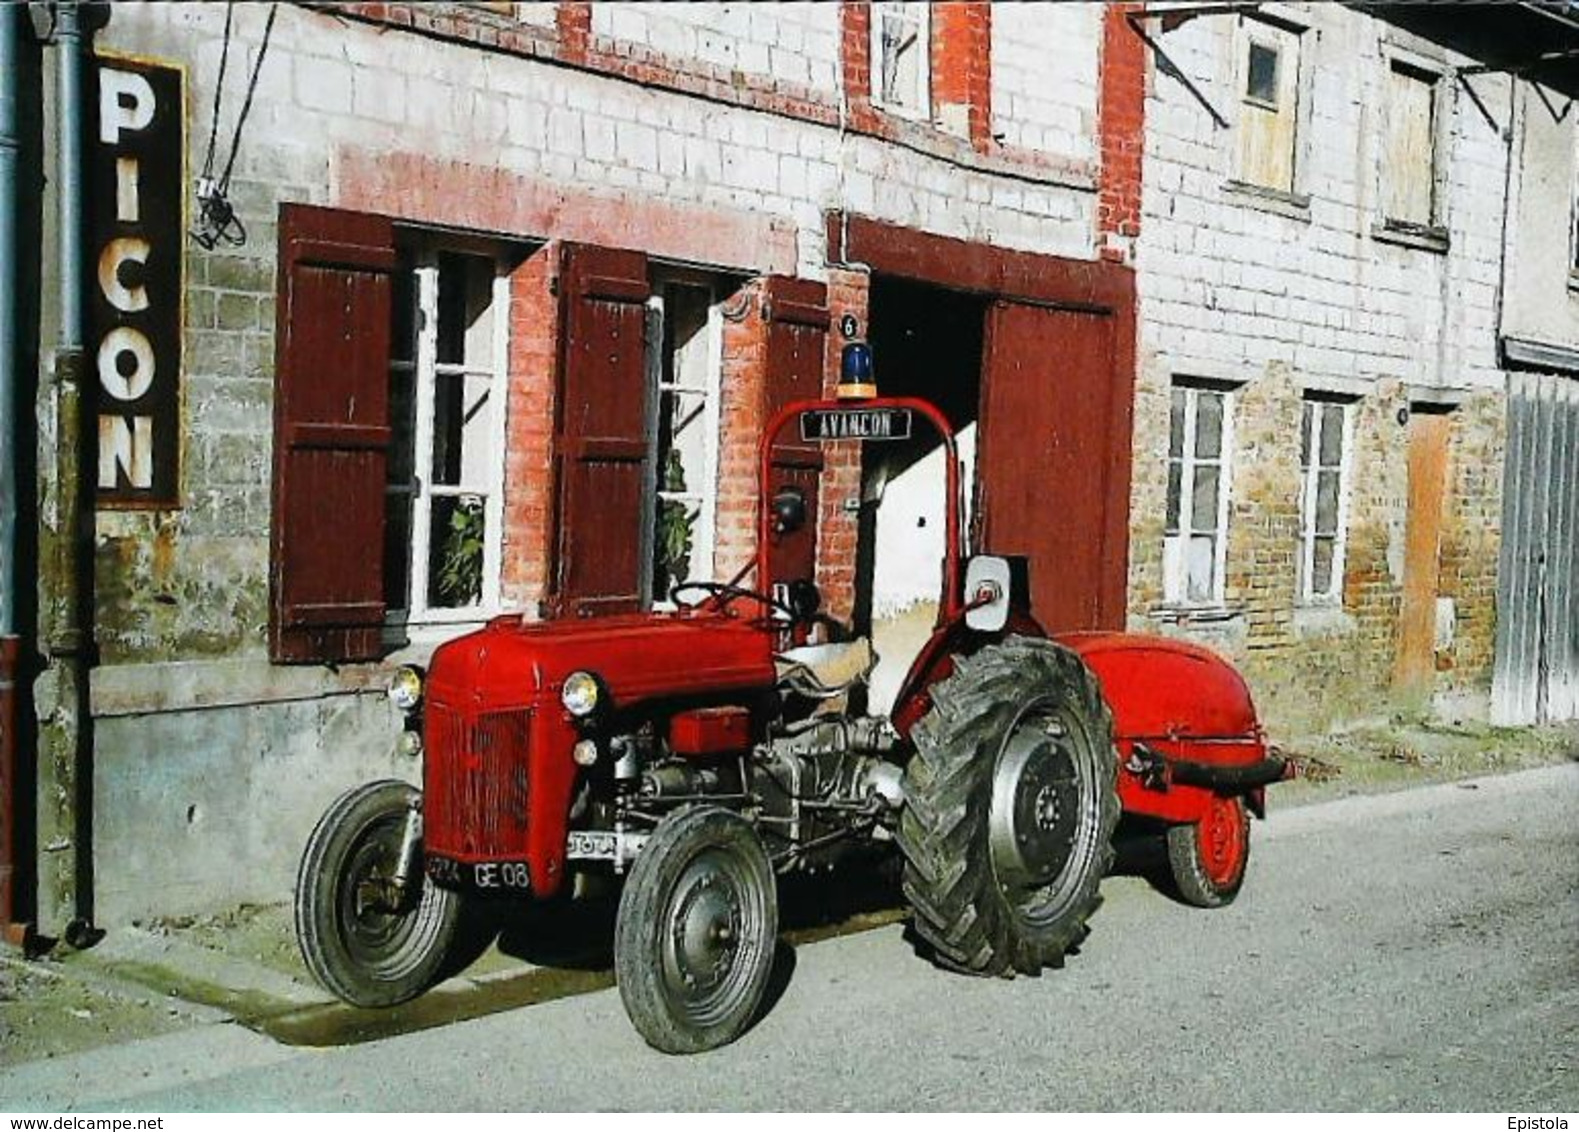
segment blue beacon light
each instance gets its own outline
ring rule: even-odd
[[[863,341],[852,341],[844,346],[841,355],[841,372],[836,394],[839,400],[858,400],[874,398],[879,394],[875,383],[873,354],[869,344]]]

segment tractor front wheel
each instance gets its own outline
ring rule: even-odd
[[[1248,861],[1250,845],[1250,821],[1244,798],[1213,795],[1204,816],[1196,822],[1169,826],[1166,838],[1170,869],[1180,897],[1187,903],[1204,908],[1219,907],[1232,903],[1242,886]]]
[[[775,874],[756,829],[739,815],[715,806],[684,809],[662,820],[639,853],[623,890],[616,921],[614,953],[616,980],[629,1019],[648,1044],[664,1053],[688,1055],[734,1042],[753,1021],[771,974],[777,936],[778,909]]]
[[[913,926],[925,949],[943,965],[973,974],[1011,976],[1061,964],[1065,953],[1085,937],[1088,919],[1100,902],[1099,886],[1112,858],[1111,838],[1119,814],[1112,719],[1095,678],[1075,654],[1049,641],[1015,637],[955,661],[955,672],[931,689],[932,708],[911,731],[915,753],[904,775],[905,806],[897,837],[906,859],[903,887],[913,910]]]
[[[420,792],[405,782],[385,780],[354,788],[335,801],[313,830],[299,868],[294,907],[298,943],[309,970],[329,990],[345,1002],[362,1007],[388,1007],[412,999],[432,985],[456,937],[461,901],[455,893],[435,886],[422,872],[420,856],[403,889],[395,881],[409,816],[420,803]]]

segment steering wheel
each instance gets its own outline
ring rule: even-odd
[[[738,585],[708,581],[688,581],[676,586],[671,590],[670,597],[676,604],[694,608],[702,604],[702,600],[687,600],[681,596],[687,591],[696,590],[719,602],[721,608],[738,598],[745,598],[756,602],[768,609],[784,614],[791,624],[801,619],[800,614],[790,606],[766,594]]]

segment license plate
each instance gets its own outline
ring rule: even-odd
[[[479,890],[503,890],[526,891],[530,889],[530,877],[526,862],[487,862],[474,864],[472,882]]]
[[[430,855],[426,862],[427,871],[437,884],[453,888],[469,887],[484,891],[505,891],[524,892],[530,890],[530,871],[525,861],[512,861],[465,863],[444,857]]]

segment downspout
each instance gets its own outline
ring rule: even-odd
[[[17,239],[19,202],[20,118],[17,92],[20,61],[20,21],[24,9],[8,5],[0,8],[0,76],[7,76],[0,84],[0,932],[11,942],[22,943],[26,932],[17,926],[17,868],[22,853],[17,831],[19,804],[17,784],[20,713],[17,692],[18,666],[21,650],[17,616],[20,573],[17,566],[18,492],[21,429],[17,414],[20,350],[17,331],[19,275]]]
[[[84,361],[83,299],[84,229],[83,181],[84,61],[79,5],[75,0],[61,0],[57,8],[57,197],[59,326],[52,387],[55,420],[53,551],[47,558],[49,627],[47,635],[48,679],[54,699],[48,724],[41,723],[40,810],[39,928],[52,934],[57,927],[66,942],[78,947],[93,940],[92,839],[92,721],[89,706],[89,669],[93,647],[92,623],[84,609],[91,558],[91,503],[86,497],[83,391]]]

